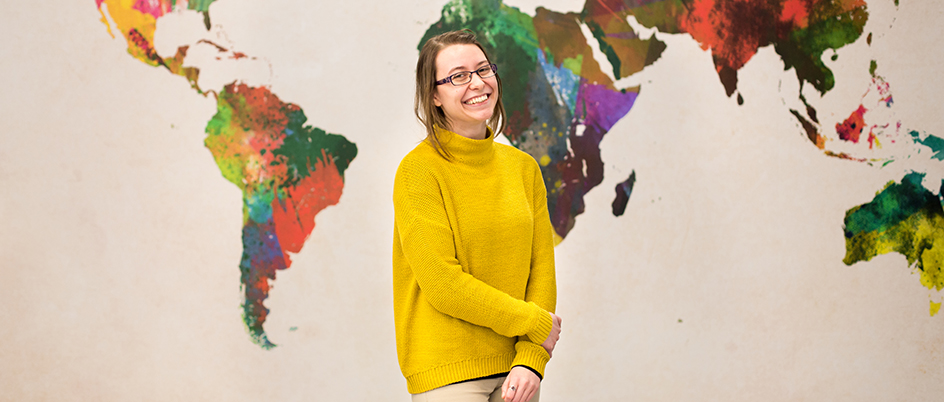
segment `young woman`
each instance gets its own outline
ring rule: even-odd
[[[504,127],[504,110],[501,100],[501,82],[493,65],[471,31],[446,32],[425,42],[417,62],[415,112],[427,130],[427,138],[403,158],[395,176],[394,191],[395,220],[393,254],[394,310],[399,363],[414,401],[474,401],[537,402],[543,371],[559,338],[561,319],[555,315],[556,291],[553,236],[546,203],[546,191],[538,164],[530,155],[493,141]]]

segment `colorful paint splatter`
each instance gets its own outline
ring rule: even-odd
[[[822,94],[834,87],[834,76],[821,60],[826,51],[839,48],[856,40],[861,34],[868,17],[865,0],[783,0],[761,1],[727,0],[658,0],[648,1],[600,0],[592,3],[621,15],[633,15],[643,26],[654,27],[665,33],[688,33],[706,50],[710,50],[718,75],[729,97],[737,91],[737,73],[761,47],[772,45],[783,61],[785,69],[793,68],[801,85],[808,83]],[[739,103],[743,101],[739,94]]]
[[[835,125],[835,134],[824,134],[815,108],[804,98],[803,87],[810,85],[823,96],[835,86],[835,76],[822,60],[825,55],[847,45],[861,38],[868,16],[865,0],[587,0],[581,13],[559,13],[538,7],[533,18],[496,0],[454,0],[443,7],[442,18],[428,30],[419,44],[435,34],[465,27],[477,32],[500,66],[505,90],[503,96],[510,120],[506,133],[513,145],[532,155],[540,163],[548,191],[550,213],[559,241],[567,235],[584,209],[583,196],[603,180],[600,144],[603,137],[632,107],[640,88],[616,89],[613,81],[635,74],[658,59],[667,46],[654,37],[643,39],[629,25],[628,18],[664,34],[687,34],[710,52],[719,78],[729,97],[737,93],[738,104],[745,103],[737,88],[739,71],[762,47],[771,46],[781,58],[785,70],[793,69],[800,86],[798,97],[804,108],[789,109],[812,144],[829,156],[881,167],[899,158],[908,158],[930,147],[933,159],[944,160],[944,141],[940,137],[902,129],[902,122],[894,118],[890,85],[877,73],[874,60],[868,68],[873,78],[858,107],[845,120]],[[908,211],[902,203],[882,204],[879,212],[870,204],[850,210],[847,218],[848,262],[864,260],[893,249],[909,254],[909,261],[918,261],[913,247],[907,250],[901,233],[917,233],[940,244],[940,215],[911,216],[906,224],[897,221],[895,229],[859,231],[864,216],[897,216]],[[635,181],[635,174],[617,186],[612,213],[617,216],[623,214]],[[938,279],[940,256],[924,249],[920,266],[927,284]],[[595,41],[613,70],[605,72],[594,58],[588,41]],[[919,191],[909,184],[917,176],[909,176],[901,183],[885,191]],[[913,226],[936,227],[938,231],[910,230]],[[883,149],[883,145],[894,144],[894,149]],[[941,306],[932,302],[932,313]],[[873,44],[869,33],[866,43]],[[594,38],[584,36],[588,30]]]
[[[197,84],[199,68],[182,66],[191,45],[208,44],[221,52],[230,52],[229,59],[240,59],[249,57],[202,39],[193,44],[179,47],[173,58],[161,57],[153,47],[157,20],[171,11],[185,9],[202,12],[206,28],[210,30],[209,7],[215,0],[151,0],[96,0],[103,22],[112,29],[105,12],[127,41],[129,55],[151,66],[163,67],[172,73],[185,77],[199,95],[213,94],[217,101],[217,111],[206,127],[206,144],[225,178],[240,188],[243,194],[243,253],[240,263],[241,285],[244,295],[242,319],[253,342],[268,350],[275,346],[268,338],[263,326],[269,311],[264,304],[277,271],[291,267],[290,253],[298,253],[314,228],[316,215],[325,208],[338,203],[344,184],[344,172],[358,152],[356,146],[343,137],[306,125],[306,115],[297,105],[283,102],[266,87],[250,87],[235,81],[220,89],[201,90]]]
[[[482,35],[487,49],[498,61],[506,89],[503,99],[510,115],[506,134],[514,145],[532,155],[541,163],[548,190],[552,222],[561,241],[574,226],[576,216],[584,212],[583,196],[603,180],[603,168],[599,146],[601,140],[613,125],[629,112],[641,88],[616,89],[613,81],[635,74],[658,59],[667,46],[655,38],[641,39],[626,20],[632,16],[641,24],[669,34],[689,34],[705,49],[711,52],[719,77],[729,97],[737,91],[737,72],[762,47],[772,45],[783,60],[785,69],[793,68],[802,87],[807,82],[823,94],[834,86],[834,75],[822,62],[823,53],[855,41],[861,34],[868,16],[864,0],[791,0],[769,1],[717,0],[587,0],[581,13],[559,13],[538,7],[533,18],[496,0],[454,0],[444,7],[441,19],[429,29],[420,44],[433,35],[454,29],[469,28]],[[816,145],[824,142],[816,130],[816,110],[808,106],[805,114],[792,110]],[[596,61],[581,27],[589,31],[612,68],[608,75]]]
[[[225,178],[243,191],[243,255],[240,263],[241,279],[244,290],[243,319],[254,342],[267,348],[274,346],[267,338],[263,326],[269,311],[263,304],[277,271],[291,267],[289,252],[298,253],[315,226],[314,216],[323,209],[338,202],[343,188],[343,173],[357,153],[356,146],[339,135],[327,134],[322,130],[303,125],[307,119],[302,110],[295,105],[284,103],[266,88],[253,88],[240,84],[229,84],[217,97],[218,111],[206,127],[207,137],[205,143],[212,153]]]
[[[105,9],[117,28],[127,42],[129,55],[149,65],[165,67],[173,74],[185,77],[194,89],[203,94],[197,85],[199,69],[191,67],[182,67],[183,61],[190,46],[179,46],[176,53],[172,58],[166,58],[158,55],[153,46],[157,20],[173,9],[173,0],[150,1],[134,0],[95,0],[102,17],[101,20],[106,26],[113,38],[112,28],[105,15]],[[213,0],[204,2],[208,8]],[[185,0],[181,2],[186,6],[190,6]]]
[[[538,8],[534,18],[496,0],[470,1],[455,0],[445,6],[440,20],[430,27],[420,42],[420,46],[430,37],[447,31],[469,28],[478,33],[486,49],[496,60],[503,79],[503,100],[509,116],[509,123],[505,133],[513,145],[533,156],[540,164],[548,191],[548,206],[558,242],[574,227],[576,216],[584,212],[584,195],[603,181],[603,163],[600,156],[600,142],[613,125],[630,111],[640,88],[616,89],[612,79],[604,72],[594,58],[580,25],[587,25],[613,65],[613,75],[618,79],[632,74],[653,63],[665,48],[664,44],[654,39],[638,39],[625,21],[594,8],[580,13],[560,13]]]
[[[812,142],[828,156],[883,166],[899,158],[906,157],[919,150],[910,146],[915,143],[906,136],[902,121],[897,119],[893,108],[894,101],[890,84],[881,76],[876,73],[877,63],[873,60],[870,64],[871,83],[866,90],[858,107],[850,113],[846,119],[835,125],[835,135],[823,131],[818,121],[809,121],[796,111],[791,111],[798,119]],[[896,144],[896,149],[883,149],[883,145]],[[815,110],[810,107],[807,112],[815,118]],[[864,136],[865,140],[862,145],[849,147],[860,143]]]
[[[928,188],[935,188],[934,182],[928,187],[921,186],[926,174],[913,171],[905,176],[900,183],[890,182],[870,203],[850,209],[845,217],[846,255],[844,262],[849,265],[886,253],[897,252],[905,256],[909,265],[921,272],[921,283],[930,289],[940,291],[944,285],[944,276],[941,272],[944,256],[944,215],[942,209],[943,181],[936,195]],[[902,121],[894,114],[891,85],[877,73],[878,65],[872,60],[869,69],[873,79],[860,104],[844,121],[836,125],[837,139],[847,147],[848,152],[834,152],[821,143],[820,148],[826,148],[827,155],[863,162],[883,167],[898,160],[915,158],[930,150],[927,160],[934,166],[933,160],[944,160],[944,139],[914,130],[904,130]],[[930,313],[933,317],[939,310],[941,303],[930,301]],[[834,137],[820,136],[828,141],[834,141]],[[863,136],[868,140],[858,146]]]
[[[921,185],[925,174],[911,172],[899,182],[889,182],[871,202],[851,209],[845,214],[844,227],[847,253],[843,261],[848,265],[861,261],[867,261],[878,255],[897,252],[905,256],[909,265],[919,270],[921,283],[929,289],[940,290],[944,289],[944,221],[942,190],[936,195]],[[931,303],[931,315],[935,314],[940,307],[939,303]],[[944,180],[940,185],[944,191]]]
[[[802,92],[805,85],[810,84],[822,96],[835,86],[835,77],[823,61],[824,54],[852,43],[861,36],[868,17],[866,2],[862,0],[783,0],[761,1],[727,0],[690,0],[638,1],[608,0],[598,3],[636,17],[640,23],[666,33],[688,33],[706,50],[711,52],[716,71],[729,97],[737,92],[738,72],[761,47],[772,46],[783,62],[785,70],[793,69],[800,85],[799,99],[805,107],[801,109],[790,109],[805,134],[817,148],[824,149],[828,140],[820,131],[816,108],[808,103]],[[843,137],[857,140],[863,128],[857,119],[862,115],[854,113],[848,121],[837,127]],[[856,158],[841,152],[825,150],[825,155],[859,161],[871,161],[867,158]],[[739,92],[737,98],[739,105],[745,101]]]

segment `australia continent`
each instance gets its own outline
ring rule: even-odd
[[[848,265],[861,261],[867,261],[878,255],[894,252],[904,255],[909,265],[915,267],[920,273],[920,280],[925,287],[939,291],[944,289],[944,220],[944,180],[937,195],[926,189],[922,184],[925,174],[913,172],[908,174],[899,182],[890,182],[869,203],[852,208],[846,213],[844,224],[847,251],[843,261]],[[931,303],[931,315],[935,314],[940,307],[940,303]]]

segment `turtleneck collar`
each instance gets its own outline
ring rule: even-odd
[[[445,149],[451,154],[454,161],[461,163],[477,165],[486,163],[490,161],[494,154],[494,134],[490,128],[486,126],[487,134],[487,138],[480,140],[470,139],[462,136],[451,131],[436,127],[440,142]]]

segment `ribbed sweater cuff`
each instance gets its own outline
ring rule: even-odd
[[[542,346],[531,342],[523,341],[516,342],[516,354],[511,366],[526,366],[537,372],[539,376],[543,379],[546,365],[550,359],[550,356]]]
[[[528,303],[534,306],[539,313],[535,321],[535,327],[529,332],[526,335],[531,341],[539,345],[543,343],[548,337],[551,331],[553,325],[553,321],[549,313],[532,302]]]

